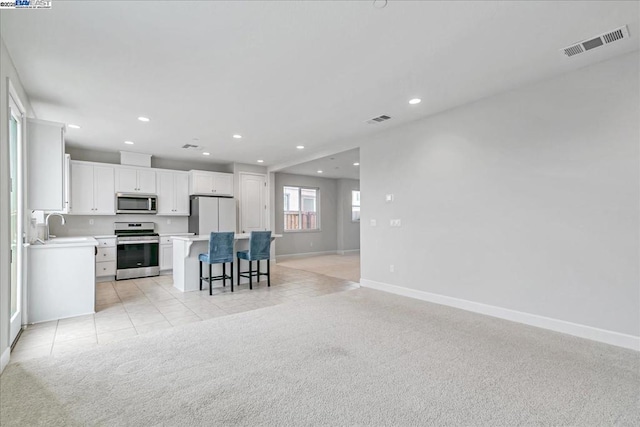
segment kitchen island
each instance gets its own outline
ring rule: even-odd
[[[209,235],[196,235],[194,236],[173,236],[173,286],[182,292],[186,292],[200,290],[198,278],[199,272],[199,262],[198,258],[199,254],[208,252]],[[241,283],[248,283],[248,278],[242,278],[238,283],[237,270],[237,264],[236,251],[249,250],[249,233],[235,234],[234,257],[234,264],[233,275],[235,284]],[[222,274],[222,264],[212,264],[212,275],[217,276]],[[271,263],[275,261],[273,242],[276,238],[282,237],[282,235],[272,234],[272,245],[271,249],[272,255]],[[248,262],[243,260],[241,270],[248,271]],[[261,261],[261,271],[266,271],[266,261]],[[203,288],[208,286],[206,282],[203,282]],[[208,272],[208,268],[203,268],[203,272]],[[214,285],[218,283],[214,281]]]
[[[49,240],[40,244],[32,244],[28,246],[28,273],[27,300],[28,306],[26,323],[36,323],[95,313],[95,253],[98,241],[92,237],[62,237]]]

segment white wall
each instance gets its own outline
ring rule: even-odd
[[[9,195],[9,144],[8,107],[9,97],[7,79],[10,79],[20,99],[27,111],[27,116],[34,117],[30,102],[23,88],[19,77],[2,39],[0,37],[0,356],[4,355],[10,345],[9,340],[10,294],[10,224]],[[4,367],[0,363],[0,370]]]
[[[361,234],[362,277],[368,280],[489,305],[640,337],[639,213],[640,195],[639,55],[635,52],[443,113],[360,141],[363,216]],[[402,228],[390,228],[389,219],[402,219]],[[395,195],[394,203],[385,203],[385,193]],[[370,219],[377,219],[377,227],[370,226]],[[395,264],[395,273],[390,273],[389,264]]]

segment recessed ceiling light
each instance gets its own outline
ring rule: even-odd
[[[208,152],[203,152],[202,154],[206,156],[209,156],[211,154]]]
[[[71,128],[76,129],[80,129],[80,126],[75,124],[68,124],[68,127]]]
[[[233,137],[233,138],[237,139],[241,139],[242,137],[242,136],[238,134],[234,134]]]
[[[256,161],[259,163],[263,163],[265,161],[261,159]]]
[[[375,8],[382,9],[386,7],[388,3],[388,0],[374,0],[373,3],[373,5]]]
[[[132,141],[124,141],[124,143],[129,145],[133,145],[135,143]]]
[[[361,164],[359,162],[355,162],[354,164],[353,162],[353,166],[358,166]]]
[[[318,170],[317,172],[318,174],[322,174],[324,172],[322,170]]]
[[[295,147],[298,149],[301,150],[305,148],[303,145],[299,145]]]
[[[149,122],[150,120],[150,119],[146,117],[141,116],[137,118],[139,119],[137,120],[144,122]]]
[[[416,98],[409,100],[409,104],[413,105],[418,104],[422,101],[421,100],[420,98]]]

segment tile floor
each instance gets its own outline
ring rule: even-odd
[[[278,265],[291,268],[312,272],[332,277],[340,278],[354,282],[360,282],[360,254],[359,252],[342,255],[327,255],[292,259],[278,262]]]
[[[23,332],[11,354],[11,363],[42,356],[58,356],[93,348],[153,331],[278,304],[303,300],[317,296],[357,288],[358,284],[351,281],[300,270],[274,265],[271,272],[271,287],[266,287],[266,279],[261,282],[250,291],[247,285],[242,285],[231,294],[229,287],[223,288],[220,281],[214,284],[214,295],[210,296],[207,288],[200,292],[183,293],[172,287],[172,276],[164,276],[113,282],[104,282],[96,284],[96,313],[89,315],[30,325]]]

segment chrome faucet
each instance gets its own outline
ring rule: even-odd
[[[50,238],[49,222],[49,218],[52,216],[59,216],[61,219],[61,225],[65,225],[65,219],[63,215],[58,213],[51,213],[46,216],[45,221],[45,241],[48,241]]]

